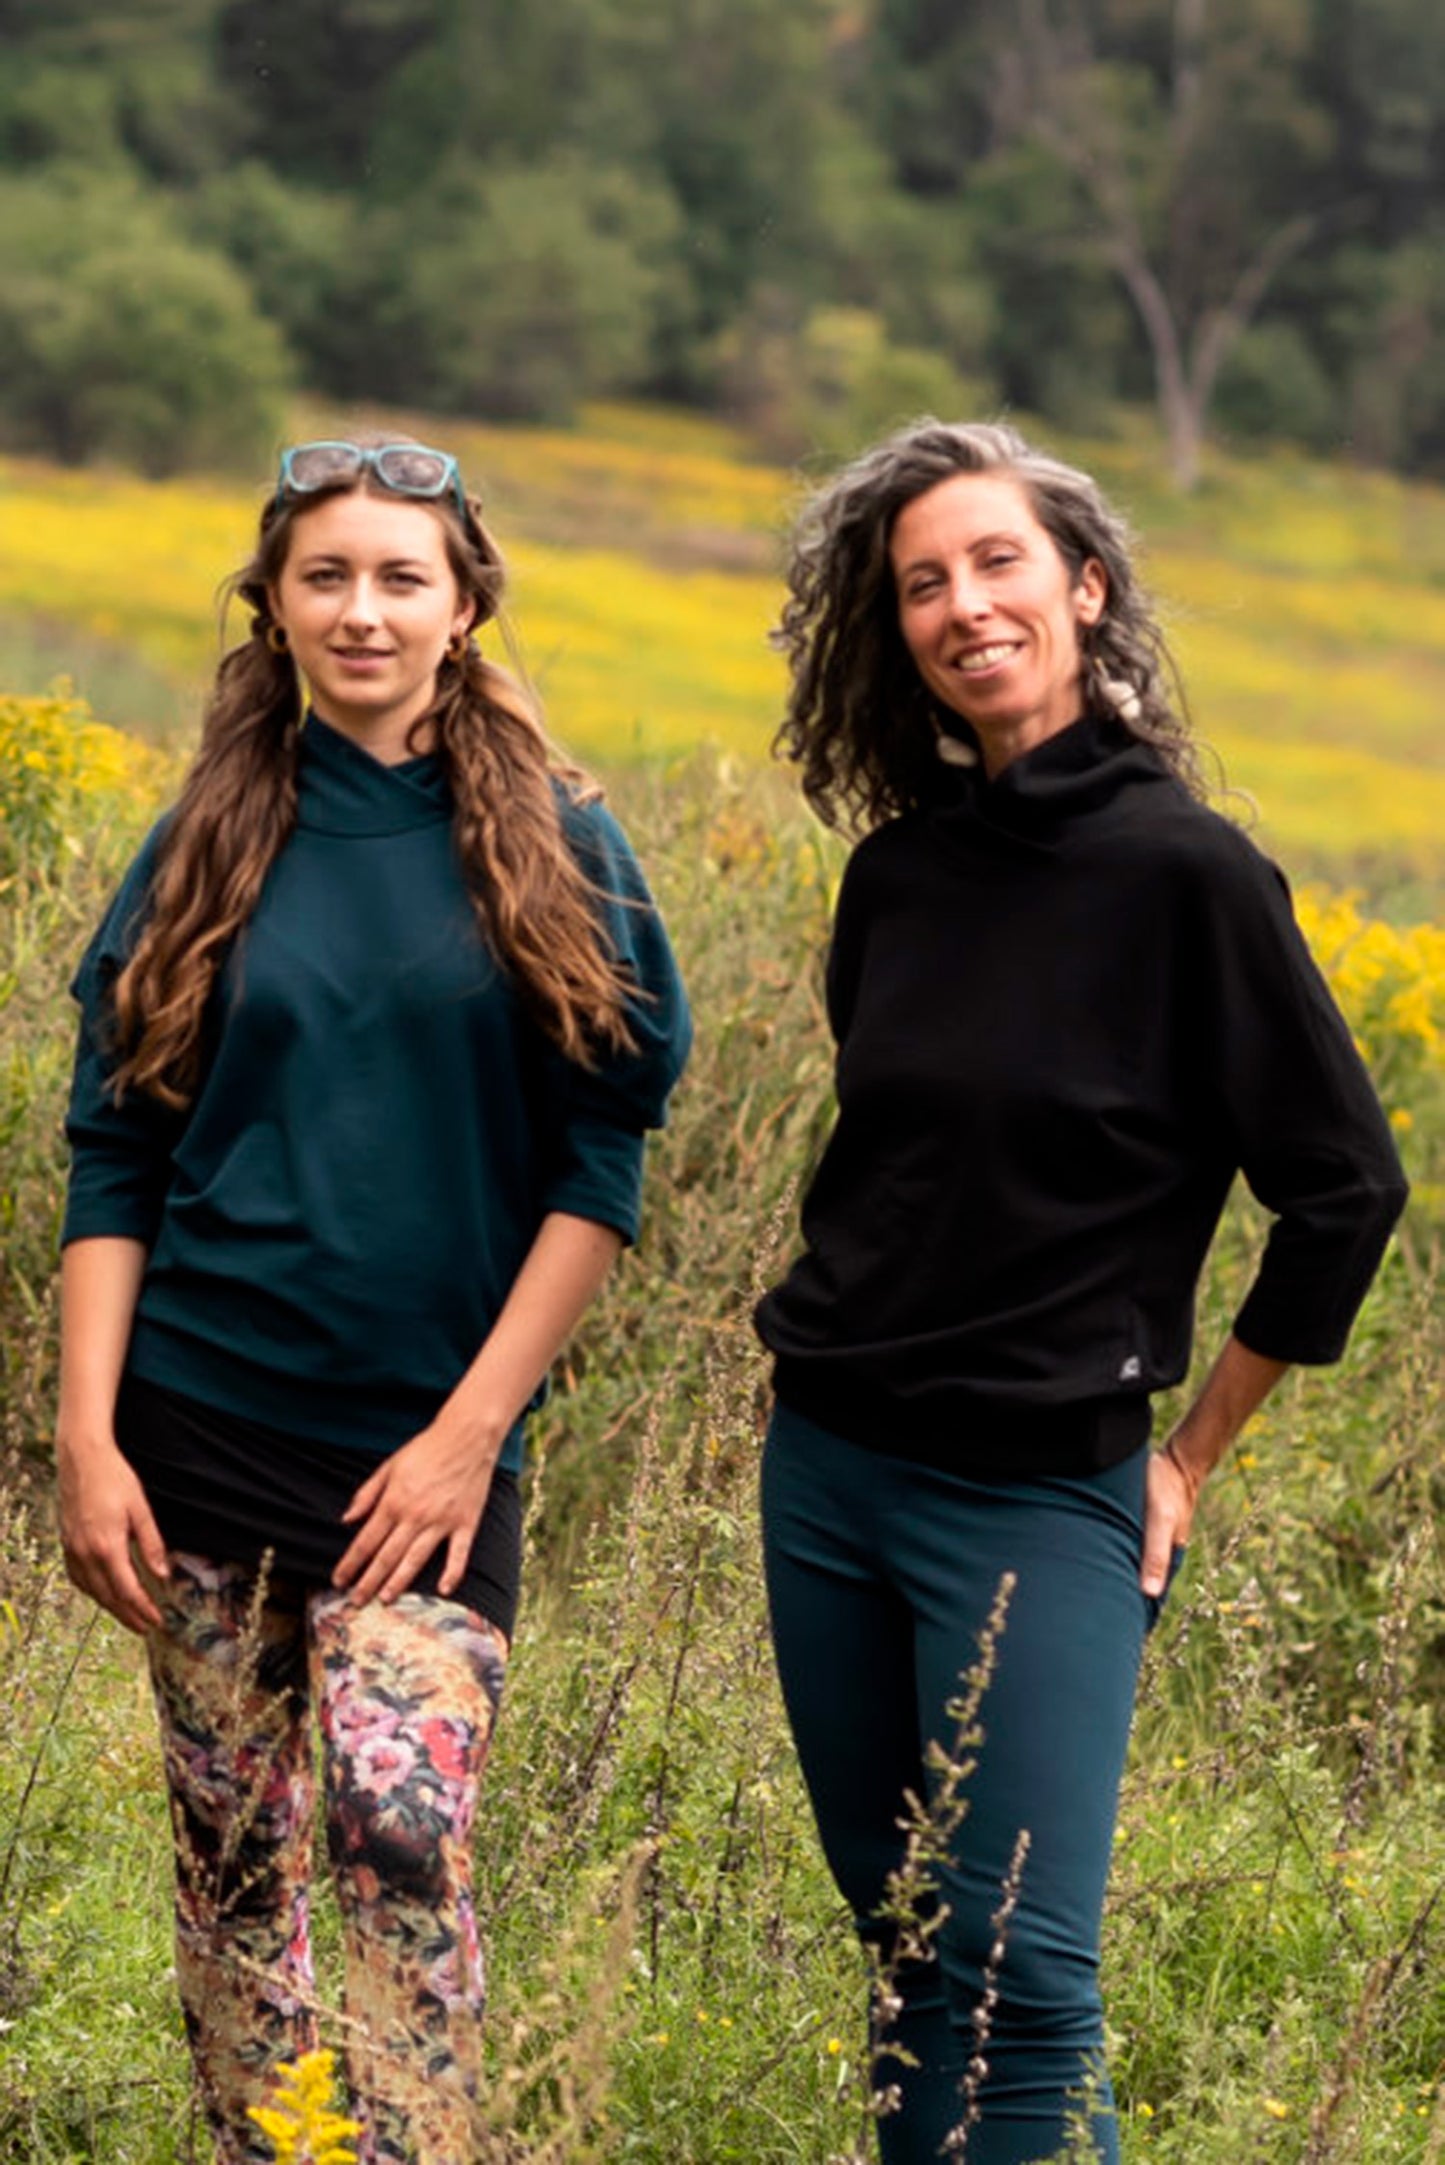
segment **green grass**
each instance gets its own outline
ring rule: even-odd
[[[865,1984],[849,1927],[821,1862],[772,1676],[761,1590],[754,1483],[767,1380],[746,1320],[751,1291],[795,1237],[791,1185],[815,1153],[828,1116],[829,1060],[817,965],[838,860],[767,771],[702,759],[620,777],[616,793],[667,910],[701,1018],[695,1065],[652,1162],[645,1236],[575,1343],[538,1432],[524,1616],[480,1821],[477,1866],[493,1985],[481,2165],[811,2165],[858,2156],[866,2127]],[[1438,1219],[1417,1204],[1338,1372],[1290,1377],[1209,1490],[1190,1560],[1148,1657],[1105,1938],[1109,2017],[1127,2165],[1439,2165],[1445,2146],[1445,1567],[1437,1387],[1443,1358]],[[42,1493],[28,1519],[20,1506],[43,1455],[53,1383],[54,1321],[48,1279],[69,1016],[59,988],[124,837],[93,862],[62,852],[35,887],[2,895],[0,1064],[26,1074],[18,1121],[0,1132],[0,1190],[12,1211],[1,1327],[7,1449],[0,1531],[0,1860],[10,1857],[0,1910],[0,2153],[34,2165],[189,2165],[185,2060],[167,1972],[168,1838],[137,1647],[64,1587]],[[1202,1346],[1225,1330],[1259,1245],[1257,1221],[1232,1214],[1203,1289]],[[1441,1095],[1418,1065],[1408,1073],[1420,1163],[1439,1162]]]

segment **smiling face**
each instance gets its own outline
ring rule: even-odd
[[[450,640],[470,627],[476,608],[459,590],[438,516],[424,504],[359,489],[326,497],[295,515],[285,562],[268,598],[273,619],[285,630],[296,663],[308,682],[316,713],[388,764],[409,756],[408,731],[434,702],[438,669]]]
[[[890,546],[901,634],[924,683],[938,701],[970,723],[979,740],[986,771],[992,776],[1016,756],[1072,723],[1083,711],[1081,629],[1100,620],[1108,594],[1103,566],[1091,557],[1075,582],[1053,539],[1039,522],[1020,483],[1004,472],[954,475],[910,501],[896,518]]]

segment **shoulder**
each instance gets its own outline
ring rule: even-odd
[[[148,880],[154,876],[165,843],[174,824],[177,808],[171,805],[155,821],[143,839],[126,874],[126,880]]]
[[[164,842],[173,820],[172,809],[158,819],[145,838],[113,894],[83,954],[71,984],[71,993],[84,1002],[96,995],[120,972],[136,945],[148,909]]]
[[[871,831],[853,848],[843,872],[844,889],[867,890],[890,885],[899,875],[915,875],[922,855],[932,855],[934,846],[930,821],[924,812],[907,812],[891,818]]]
[[[940,861],[936,837],[926,812],[910,811],[890,818],[858,841],[844,865],[834,908],[833,937],[835,947],[880,920],[928,908],[929,867]]]
[[[1224,913],[1287,902],[1289,892],[1284,873],[1237,822],[1173,784],[1140,794],[1121,818],[1110,841],[1119,861],[1160,882],[1182,899],[1196,896],[1203,907],[1213,903]]]
[[[587,872],[594,877],[620,867],[635,868],[635,856],[623,828],[600,794],[580,789],[562,777],[553,776],[552,784],[563,834],[572,853]]]
[[[175,811],[173,806],[158,818],[145,837],[122,878],[107,915],[107,921],[123,926],[146,907],[159,868],[164,847],[174,821]]]
[[[657,905],[645,874],[619,821],[599,796],[588,791],[581,793],[554,777],[564,839],[591,892],[592,901],[614,942],[630,950],[648,942],[665,945]]]

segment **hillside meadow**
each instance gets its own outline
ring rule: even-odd
[[[1105,443],[1058,441],[1057,448],[1096,470],[1132,516],[1182,665],[1197,726],[1222,757],[1229,780],[1256,801],[1262,837],[1297,870],[1364,876],[1376,892],[1406,882],[1437,888],[1445,860],[1445,491],[1284,454],[1215,460],[1197,497],[1182,499],[1160,483],[1156,445],[1126,434]],[[510,629],[562,739],[607,767],[674,757],[702,744],[760,762],[766,755],[781,696],[781,670],[766,641],[778,607],[781,536],[804,479],[750,460],[742,439],[719,424],[628,408],[596,407],[582,433],[448,425],[440,430],[488,501],[513,572]],[[168,742],[186,741],[218,642],[216,592],[248,552],[261,491],[196,480],[148,483],[118,471],[71,471],[30,460],[0,459],[0,684],[34,693],[65,674],[113,721]],[[343,433],[361,423],[439,433],[425,416],[300,411],[296,434]]]
[[[767,1386],[746,1313],[791,1240],[796,1190],[828,1121],[830,1064],[818,967],[841,858],[764,759],[779,683],[762,637],[776,606],[775,539],[791,485],[716,430],[607,410],[584,437],[452,431],[493,494],[517,570],[516,620],[561,732],[600,763],[658,889],[700,1016],[696,1059],[652,1160],[645,1236],[575,1342],[537,1429],[528,1518],[528,1597],[478,1834],[480,1889],[492,1984],[488,2079],[473,2165],[861,2165],[884,2064],[870,2062],[855,1943],[820,1861],[772,1679],[758,1564],[753,1482]],[[1148,533],[1204,727],[1298,880],[1300,920],[1373,1069],[1416,1191],[1340,1370],[1290,1376],[1210,1489],[1188,1566],[1149,1649],[1105,1941],[1109,2019],[1126,2165],[1445,2165],[1445,1480],[1439,1437],[1445,1201],[1445,933],[1429,918],[1445,872],[1445,760],[1429,702],[1445,685],[1441,498],[1289,461],[1220,471],[1187,507],[1156,490],[1142,449],[1115,443],[1113,481]],[[72,1023],[62,987],[103,896],[173,777],[195,683],[215,645],[211,589],[244,550],[252,508],[232,490],[67,474],[12,460],[0,467],[0,1452],[0,2155],[21,2165],[210,2165],[194,2121],[169,1964],[169,1842],[137,1646],[67,1589],[51,1528],[46,1467],[55,1365],[54,1250],[64,1171],[59,1132]],[[1200,1346],[1218,1342],[1255,1262],[1263,1226],[1246,1197],[1231,1206],[1201,1296]],[[322,1910],[324,2024],[336,2044],[334,1918]],[[29,670],[71,669],[95,705],[45,691]],[[1369,694],[1370,726],[1349,727],[1340,683]]]

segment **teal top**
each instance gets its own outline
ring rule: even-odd
[[[67,1130],[74,1161],[63,1238],[130,1236],[150,1249],[127,1361],[131,1373],[202,1403],[296,1434],[384,1455],[427,1425],[481,1347],[547,1212],[567,1212],[636,1236],[645,1130],[659,1125],[691,1040],[686,1000],[666,936],[623,832],[602,805],[561,798],[566,837],[595,888],[606,935],[637,989],[627,1014],[636,1049],[587,1070],[563,1057],[535,1024],[480,936],[453,843],[448,783],[431,755],[388,767],[313,716],[301,734],[298,819],[224,968],[207,1020],[204,1074],[189,1110],[173,1114],[139,1092],[114,1100],[107,997],[143,917],[165,821],[150,834],[84,956],[73,987],[83,1014]],[[501,1462],[521,1463],[520,1420]]]

